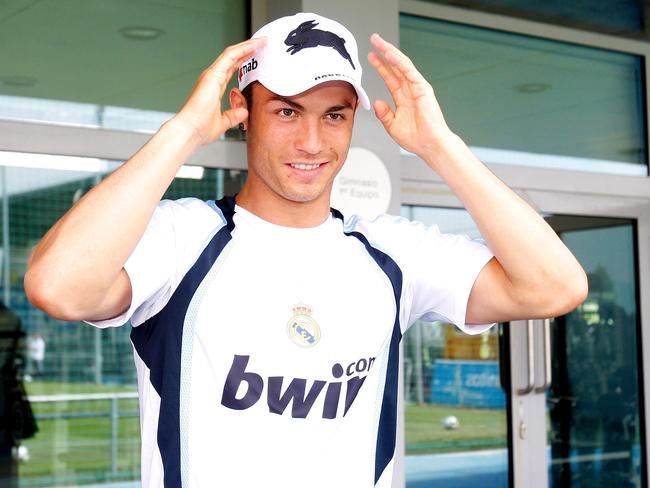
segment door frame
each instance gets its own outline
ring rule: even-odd
[[[647,449],[648,423],[644,420],[650,418],[650,402],[646,397],[650,392],[650,179],[646,176],[625,176],[582,171],[549,169],[542,167],[507,165],[497,157],[492,162],[482,158],[490,170],[540,213],[632,218],[637,222],[636,244],[639,294],[639,309],[642,373],[640,398],[644,419],[641,440],[645,453],[642,476],[647,480],[647,467],[650,463],[650,454]],[[642,57],[644,61],[644,113],[646,118],[650,111],[650,64],[650,43],[620,37],[559,26],[420,0],[400,0],[400,12],[419,16],[571,43],[629,53]],[[415,205],[463,208],[461,203],[442,180],[416,157],[402,152],[401,163],[401,205]],[[650,148],[650,125],[646,120],[645,144]],[[475,148],[474,153],[481,152],[481,148]]]
[[[650,177],[623,176],[487,163],[490,169],[537,210],[541,212],[633,218],[637,220],[637,242],[639,275],[643,389],[642,396],[645,419],[650,418],[650,401],[645,397],[650,390],[650,353],[650,303]],[[0,122],[0,150],[122,160],[126,160],[148,141],[153,133],[125,131],[34,122],[4,121]],[[417,0],[400,0],[399,6],[400,12],[551,39],[632,53],[647,58],[650,53],[650,43],[589,32]],[[415,157],[403,154],[400,159],[401,176],[400,188],[394,188],[398,201],[401,188],[401,205],[418,205],[463,208],[460,202],[438,176]],[[188,159],[187,164],[226,169],[246,169],[245,142],[222,140],[201,148]],[[401,421],[395,466],[395,486],[403,485],[403,421]],[[650,83],[646,83],[644,113],[650,113]],[[650,63],[645,62],[645,79],[650,81]],[[648,438],[648,422],[644,422],[643,440]],[[646,448],[645,466],[650,465],[650,454]],[[646,133],[646,145],[650,137]],[[650,131],[650,123],[645,130]]]
[[[487,163],[488,168],[540,213],[632,218],[638,223],[636,240],[639,276],[641,336],[642,386],[641,397],[644,419],[650,418],[650,402],[647,397],[650,392],[650,304],[650,177],[626,176]],[[64,126],[42,123],[10,121],[0,121],[0,150],[124,160],[128,158],[151,137],[151,133],[138,133],[114,130]],[[415,205],[456,208],[463,208],[462,204],[440,177],[415,156],[404,154],[400,157],[401,177],[400,187],[402,205]],[[246,151],[244,142],[222,140],[198,150],[186,163],[214,168],[246,169]],[[399,425],[394,487],[404,486],[404,438],[403,403],[400,402]],[[650,454],[645,441],[648,437],[648,422],[644,421],[641,441],[645,451],[644,470],[650,463]]]
[[[641,396],[644,419],[650,418],[650,402],[646,396],[650,393],[650,358],[650,317],[650,178],[519,166],[494,163],[486,163],[488,168],[540,213],[632,218],[638,223],[636,240],[639,276],[640,302],[642,379],[643,389]],[[151,134],[92,128],[74,127],[42,123],[11,121],[0,121],[0,150],[120,160],[126,160],[151,138]],[[414,205],[463,208],[462,204],[441,179],[417,157],[403,153],[400,159],[401,175],[400,188],[402,205]],[[222,140],[208,146],[203,147],[190,157],[186,164],[215,168],[246,170],[246,155],[245,142]],[[400,403],[397,450],[395,464],[394,487],[404,486],[404,437],[403,404]],[[644,470],[650,463],[650,456],[645,441],[648,437],[648,422],[644,422],[645,429],[641,438],[645,452]]]
[[[586,172],[514,166],[494,163],[485,165],[537,211],[542,214],[557,214],[629,218],[636,220],[636,241],[639,299],[639,318],[641,325],[641,386],[640,399],[643,430],[640,439],[645,455],[642,465],[642,479],[647,480],[647,467],[650,463],[650,455],[647,448],[648,431],[649,427],[646,419],[650,418],[650,402],[647,396],[650,392],[650,178],[644,177],[611,175]],[[435,207],[463,208],[461,203],[440,177],[415,156],[402,155],[402,204]],[[545,457],[546,439],[546,418],[542,395],[527,398],[516,394],[516,389],[526,382],[518,376],[512,380],[513,386],[510,398],[512,409],[510,435],[518,435],[515,424],[519,425],[519,418],[516,411],[522,399],[526,418],[527,428],[530,436],[535,436],[539,442],[534,449],[538,453],[542,443]],[[524,460],[527,456],[520,446],[515,447],[520,451],[512,453],[514,462],[520,464],[511,467],[515,486],[547,487],[545,473],[541,476],[534,466]],[[511,324],[511,361],[526,361],[521,351],[512,349],[515,343],[525,341],[526,322]],[[535,321],[534,327],[536,336],[542,331],[542,324]],[[541,337],[536,337],[535,345],[541,344]],[[526,446],[523,450],[529,452],[534,447]]]

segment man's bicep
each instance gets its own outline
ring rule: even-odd
[[[499,261],[493,257],[482,269],[478,275],[472,287],[467,304],[466,324],[480,324],[506,321],[525,318],[526,312],[525,307],[514,291],[512,285]]]
[[[89,322],[98,322],[115,318],[121,315],[129,309],[132,299],[132,288],[130,278],[123,267],[115,281],[110,288],[100,306],[95,309],[92,316],[84,319]]]

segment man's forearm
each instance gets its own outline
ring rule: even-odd
[[[120,271],[142,235],[159,201],[183,163],[199,145],[190,130],[172,118],[136,153],[123,165],[90,191],[52,227],[35,248],[29,260],[24,284],[29,297],[37,297],[41,302],[59,303],[62,308],[70,310],[80,307],[91,307],[100,302]]]
[[[585,276],[582,269],[573,256],[542,217],[477,159],[460,137],[450,133],[449,137],[442,140],[435,150],[431,150],[422,156],[430,167],[437,172],[462,202],[475,221],[483,237],[503,268],[508,278],[515,288],[534,293],[562,290],[564,286],[571,285]]]
[[[28,270],[25,277],[25,290],[30,301],[51,315],[72,320],[120,312],[131,299],[130,279],[121,269],[143,234],[157,204],[182,164],[200,145],[214,142],[228,129],[245,120],[249,112],[243,106],[222,112],[220,100],[232,75],[240,64],[265,42],[264,38],[247,40],[227,48],[199,76],[182,108],[126,163],[87,194],[51,229],[36,247],[28,263]]]

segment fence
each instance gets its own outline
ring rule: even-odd
[[[20,466],[20,487],[49,486],[65,483],[82,483],[92,481],[105,481],[119,479],[131,479],[139,477],[137,470],[139,463],[139,436],[130,428],[122,432],[123,439],[120,441],[120,420],[138,418],[139,414],[133,403],[138,397],[137,392],[103,392],[95,393],[40,395],[33,395],[28,398],[32,404],[40,430],[36,437],[25,442],[31,454],[31,459]],[[137,447],[137,455],[132,455],[133,459],[124,459],[125,454],[117,448],[126,436],[131,447]],[[57,421],[76,422],[71,426],[66,426],[64,436],[54,427]],[[129,407],[120,409],[120,403],[124,400],[131,400]],[[130,466],[132,470],[120,470],[120,464]],[[109,447],[109,463],[106,462],[106,447]],[[108,402],[108,409],[99,403],[94,402]],[[108,419],[108,433],[106,429],[106,419]],[[49,443],[54,443],[54,448],[50,447]]]

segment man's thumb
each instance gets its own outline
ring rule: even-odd
[[[389,106],[384,100],[376,100],[373,105],[374,111],[376,116],[384,126],[386,129],[390,125],[394,117],[394,115]]]
[[[230,109],[223,113],[224,118],[226,118],[228,127],[232,128],[236,126],[240,123],[244,121],[248,116],[248,109],[241,107]]]

